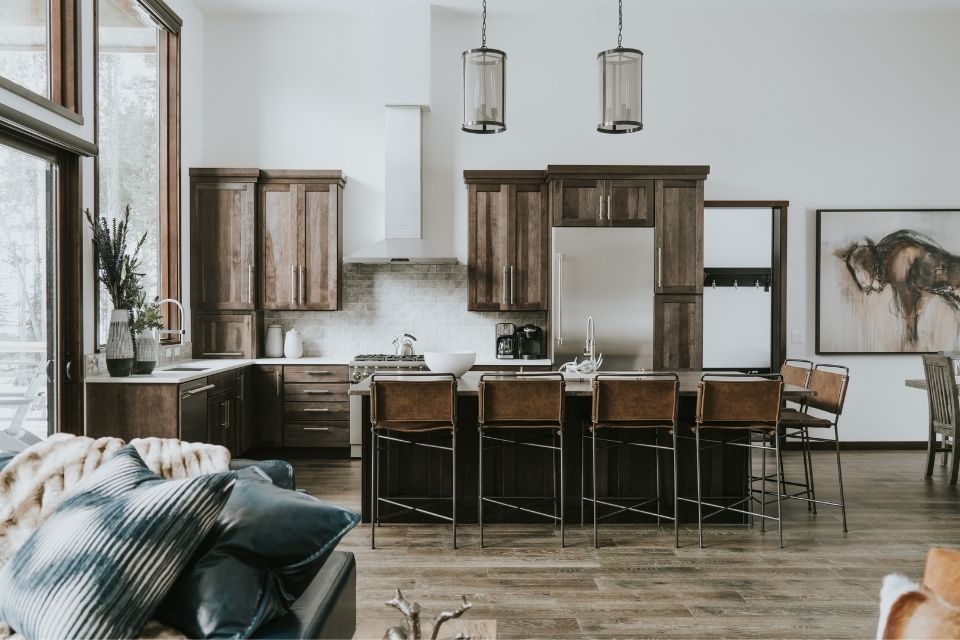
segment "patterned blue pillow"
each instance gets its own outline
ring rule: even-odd
[[[164,481],[148,469],[133,447],[128,445],[93,473],[27,540],[0,571],[0,619],[29,638],[131,638],[141,630],[218,516],[231,493],[237,475],[232,472],[205,475],[176,481]]]

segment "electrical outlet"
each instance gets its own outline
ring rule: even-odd
[[[174,357],[179,357],[181,354],[181,347],[177,346],[175,347],[174,348]]]
[[[804,332],[795,330],[791,332],[791,344],[804,344],[805,340]]]

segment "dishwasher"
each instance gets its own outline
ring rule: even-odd
[[[187,442],[204,442],[208,441],[207,424],[207,392],[215,386],[207,383],[207,378],[187,382],[180,385],[180,399],[179,403],[180,421],[180,439]]]

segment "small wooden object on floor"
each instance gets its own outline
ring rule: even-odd
[[[488,619],[479,620],[475,619],[461,619],[449,620],[444,624],[440,638],[455,638],[461,634],[468,637],[472,640],[497,640],[497,621]],[[354,640],[382,640],[387,630],[392,627],[397,625],[399,617],[395,616],[391,618],[365,618],[358,620]],[[425,629],[425,634],[433,630]]]

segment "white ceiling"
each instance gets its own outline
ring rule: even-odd
[[[850,14],[960,12],[960,0],[627,0],[627,5],[633,5],[642,11],[681,10],[717,13],[751,11],[797,13],[841,13]],[[481,0],[192,0],[204,14],[286,15],[309,14],[355,15],[368,13],[375,3],[408,4],[427,4],[460,12],[479,13]],[[488,14],[524,14],[562,11],[564,7],[581,9],[590,4],[605,8],[616,3],[612,0],[488,0]]]

